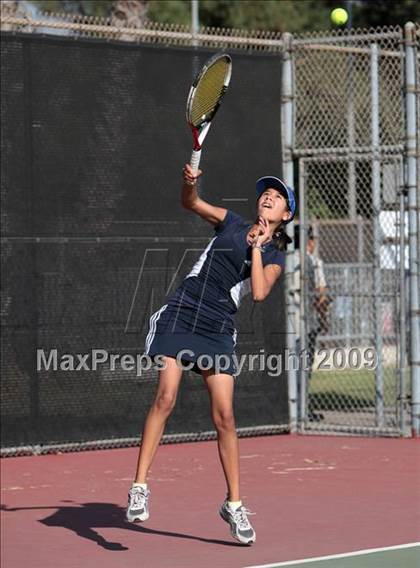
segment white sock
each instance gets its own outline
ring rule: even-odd
[[[233,510],[235,510],[242,505],[242,501],[240,500],[238,501],[229,501],[227,502],[229,507]]]
[[[141,483],[133,482],[132,487],[142,487],[143,489],[147,489],[147,483]]]

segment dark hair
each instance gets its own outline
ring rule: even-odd
[[[283,251],[287,250],[287,246],[293,241],[287,234],[285,229],[287,222],[286,224],[283,220],[276,228],[273,234],[273,239],[275,247],[279,250]]]

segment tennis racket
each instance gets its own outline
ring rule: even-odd
[[[221,100],[227,89],[230,81],[232,68],[232,61],[230,56],[226,54],[216,54],[207,61],[196,77],[190,89],[187,102],[186,115],[187,121],[191,129],[193,137],[193,149],[190,161],[191,168],[196,171],[198,168],[201,156],[201,151],[204,140],[208,132],[212,121],[220,105]]]

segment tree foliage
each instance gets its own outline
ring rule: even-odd
[[[394,1],[374,0],[364,0],[363,2],[359,2],[355,4],[353,23],[355,27],[363,27],[370,26],[370,27],[398,25],[403,26],[407,21],[420,22],[420,2],[417,0],[398,0]]]
[[[34,1],[36,0],[29,2],[43,11],[48,12],[63,13],[61,12],[70,13],[74,13],[93,16],[109,16],[113,4],[113,0],[44,0]]]
[[[301,0],[297,2],[293,0],[284,0],[280,2],[276,0],[243,0],[239,1],[217,0],[202,0],[201,17],[208,24],[222,27],[256,29],[294,32],[329,28],[329,10],[324,2],[317,0]]]

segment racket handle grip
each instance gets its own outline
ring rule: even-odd
[[[193,150],[192,153],[190,161],[190,165],[195,172],[196,170],[197,172],[200,161],[201,155],[201,149],[199,150]]]

